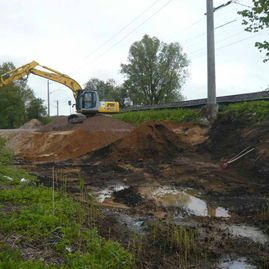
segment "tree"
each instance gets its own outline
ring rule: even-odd
[[[107,80],[106,82],[97,78],[92,78],[86,83],[85,88],[86,89],[91,89],[93,85],[94,86],[98,93],[100,100],[105,100],[103,99],[111,100],[114,98],[113,95],[114,90],[116,82],[112,79]]]
[[[245,30],[251,32],[258,32],[264,29],[269,27],[269,0],[252,0],[253,4],[253,8],[250,10],[244,10],[237,13],[241,14],[244,18],[243,23],[243,25],[247,25],[246,26]],[[269,42],[265,40],[265,41],[261,42],[257,42],[256,41],[255,46],[261,51],[265,50],[266,55],[264,61],[265,62],[269,60]]]
[[[41,101],[35,98],[33,90],[28,87],[25,80],[20,80],[12,82],[8,85],[3,86],[0,90],[0,128],[16,128],[24,124],[26,120],[32,119],[34,114],[33,111],[38,110],[40,114],[44,115],[44,107]],[[12,62],[7,62],[0,65],[0,74],[4,74],[9,71],[16,68]]]
[[[26,109],[27,117],[28,120],[34,119],[38,119],[40,120],[44,117],[46,116],[46,108],[43,103],[44,102],[42,99],[38,98],[33,98],[28,105]]]
[[[126,89],[121,86],[117,86],[115,80],[111,79],[107,80],[108,81],[103,81],[97,78],[92,78],[86,83],[85,88],[86,89],[92,89],[93,86],[97,91],[100,99],[101,100],[113,100],[119,102],[121,107],[123,107],[124,103],[124,99],[126,96]]]
[[[4,88],[0,90],[0,128],[16,128],[22,125],[25,121],[26,115],[25,110],[25,106],[20,93],[17,88],[13,86],[9,86],[8,90],[6,85]]]
[[[121,71],[125,76],[127,78],[123,85],[128,91],[132,100],[137,104],[158,104],[162,102],[168,102],[180,100],[182,99],[182,95],[180,94],[180,90],[186,79],[188,62],[186,55],[182,51],[181,46],[177,43],[173,43],[167,44],[162,42],[156,37],[150,37],[145,34],[141,41],[134,42],[129,51],[128,64],[121,64]]]

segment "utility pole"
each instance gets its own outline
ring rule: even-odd
[[[206,12],[207,18],[207,90],[208,94],[207,103],[207,112],[208,118],[210,121],[215,119],[217,115],[218,107],[217,103],[216,102],[216,86],[215,65],[215,48],[214,27],[214,13],[213,0],[206,0],[207,2],[207,14]]]
[[[50,93],[49,90],[50,92],[49,85],[49,80],[47,80],[47,88],[48,102],[48,117],[50,117]]]
[[[57,99],[56,103],[57,109],[57,116],[59,116],[59,101]]]

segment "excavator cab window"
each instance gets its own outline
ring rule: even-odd
[[[85,92],[82,97],[82,108],[85,109],[91,109],[96,107],[97,99],[96,97],[96,93],[94,92]]]

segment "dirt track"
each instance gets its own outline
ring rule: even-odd
[[[185,227],[191,227],[199,232],[199,241],[201,252],[205,251],[209,257],[190,261],[191,268],[253,268],[248,264],[256,265],[260,268],[269,268],[269,232],[268,228],[269,212],[265,210],[269,192],[268,154],[269,150],[268,138],[269,132],[267,124],[245,128],[235,124],[230,128],[217,121],[210,130],[197,125],[154,122],[144,124],[134,129],[131,125],[106,117],[89,118],[83,125],[68,125],[65,118],[60,118],[49,125],[30,130],[1,131],[0,135],[10,138],[10,144],[14,149],[22,164],[40,177],[44,184],[51,185],[52,167],[55,168],[58,185],[67,182],[69,191],[75,195],[80,192],[79,185],[80,177],[84,178],[87,192],[92,195],[100,206],[104,217],[99,224],[102,234],[113,238],[125,245],[129,244],[131,230],[144,236],[144,251],[140,257],[141,261],[140,268],[187,268],[180,265],[177,251],[165,253],[155,246],[150,245],[147,233],[153,223],[160,220]],[[220,166],[222,159],[228,159],[239,152],[247,146],[255,147],[255,151],[224,171]],[[242,267],[224,267],[229,263]]]

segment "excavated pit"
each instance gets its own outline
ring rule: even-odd
[[[14,149],[17,156],[28,162],[27,168],[39,176],[44,184],[52,186],[52,168],[58,180],[57,184],[61,187],[61,180],[67,183],[67,190],[75,196],[80,192],[80,179],[84,179],[86,192],[94,198],[107,218],[100,223],[101,234],[110,234],[110,225],[113,218],[113,238],[126,243],[130,235],[128,229],[140,233],[142,222],[144,233],[148,231],[150,225],[147,221],[153,223],[160,221],[186,227],[195,227],[199,232],[203,248],[210,248],[213,261],[221,263],[223,258],[231,257],[231,261],[247,256],[251,264],[256,264],[258,268],[268,268],[269,262],[268,224],[269,216],[266,206],[269,197],[268,170],[269,151],[268,142],[269,133],[268,122],[249,126],[242,126],[232,118],[220,118],[215,122],[210,130],[197,125],[166,122],[150,122],[142,124],[136,128],[129,124],[104,116],[97,116],[86,120],[83,124],[69,125],[66,117],[59,117],[46,126],[14,130],[0,130],[0,136],[9,138],[9,145]],[[147,255],[143,259],[148,268],[179,268],[175,256],[166,256],[153,246],[146,243]],[[247,147],[256,147],[252,153],[224,170],[220,165],[223,160],[234,156]],[[243,235],[254,232],[266,240],[258,241]],[[195,263],[193,268],[201,268]],[[204,268],[218,268],[213,266]]]

